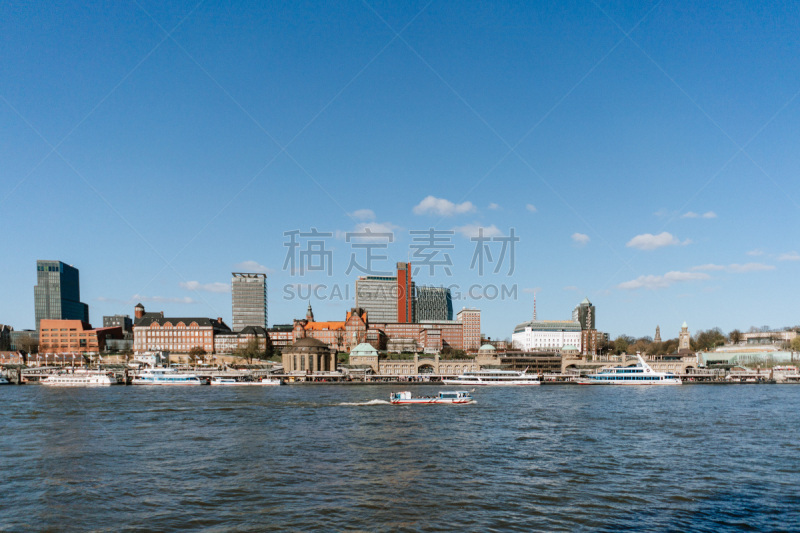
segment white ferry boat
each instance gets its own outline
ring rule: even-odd
[[[215,386],[262,386],[281,385],[281,381],[277,379],[265,378],[255,381],[238,381],[234,378],[227,377],[215,376],[210,380],[210,385]]]
[[[540,385],[540,381],[537,374],[529,374],[525,371],[493,370],[483,370],[481,371],[472,371],[466,372],[454,378],[445,378],[441,381],[446,385],[493,386],[511,386]]]
[[[39,381],[42,385],[62,387],[83,387],[106,386],[114,385],[118,384],[118,380],[113,374],[101,372],[78,372],[67,374],[55,374]]]
[[[470,393],[466,391],[440,391],[436,397],[414,397],[410,391],[401,392],[391,393],[390,398],[390,403],[394,405],[429,404],[470,404],[475,402]]]
[[[638,362],[635,366],[629,367],[616,367],[603,370],[595,374],[588,375],[582,378],[577,378],[576,383],[583,385],[678,385],[682,384],[682,380],[672,373],[658,372],[653,370],[644,360],[639,354],[637,354]]]
[[[172,368],[149,368],[143,370],[133,377],[132,384],[137,385],[202,385],[207,383],[194,374],[179,372]]]

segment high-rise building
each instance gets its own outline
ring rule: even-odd
[[[397,262],[397,323],[413,323],[417,322],[414,316],[414,311],[415,287],[412,281],[411,265],[408,263]]]
[[[70,320],[79,320],[89,323],[89,310],[88,305],[80,301],[79,270],[60,261],[37,260],[37,284],[34,289],[36,328],[38,332],[41,319]]]
[[[397,276],[364,276],[356,279],[356,308],[362,308],[367,311],[368,320],[383,323],[411,323],[416,322],[414,315],[415,284],[411,279],[411,269],[409,263],[397,263]]]
[[[582,330],[595,329],[595,306],[586,298],[578,305],[574,308],[572,316],[572,321],[579,322]]]
[[[453,309],[451,293],[449,288],[439,287],[421,286],[416,288],[416,300],[415,317],[417,322],[453,320]]]
[[[260,327],[266,329],[268,320],[267,307],[267,275],[262,273],[234,273],[232,275],[233,331],[239,332],[248,326]]]
[[[479,349],[481,342],[481,321],[480,310],[472,308],[464,308],[457,313],[457,321],[463,323],[463,349],[467,351],[474,351]]]

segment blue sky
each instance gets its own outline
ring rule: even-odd
[[[481,307],[485,334],[509,338],[515,324],[530,318],[534,290],[540,319],[565,319],[585,295],[597,306],[598,328],[617,334],[676,336],[684,319],[694,329],[798,325],[800,161],[800,12],[788,3],[597,2],[508,3],[414,2],[271,3],[257,7],[215,2],[139,2],[1,5],[0,10],[0,194],[5,260],[0,263],[0,321],[20,329],[32,326],[36,259],[58,259],[80,268],[82,296],[96,326],[105,314],[132,313],[136,302],[171,315],[231,316],[230,271],[255,269],[269,272],[271,325],[304,315],[307,301],[286,298],[287,287],[312,284],[323,299],[312,299],[317,319],[340,320],[352,302],[354,273],[344,275],[353,249],[343,234],[367,227],[395,232],[380,270],[409,257],[410,230],[452,230],[452,275],[419,273],[417,283],[518,287],[516,299],[458,299],[454,307]],[[333,234],[325,242],[333,257],[332,273],[284,271],[286,231],[312,229]],[[477,226],[494,236],[518,234],[514,272],[478,274],[470,265]]]

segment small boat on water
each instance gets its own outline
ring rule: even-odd
[[[445,378],[441,381],[446,385],[491,386],[513,386],[540,385],[540,381],[537,374],[529,374],[525,371],[500,370],[490,369],[491,370],[473,371],[466,372],[454,378]]]
[[[0,385],[3,385],[10,384],[10,382],[6,377],[2,376],[0,376]]]
[[[105,372],[77,372],[66,374],[57,374],[51,375],[39,381],[40,384],[48,386],[65,387],[85,387],[106,386],[115,385],[119,383],[117,379],[113,374]]]
[[[203,385],[207,382],[194,374],[179,372],[172,368],[146,368],[133,377],[132,384],[137,385]]]
[[[210,380],[210,385],[215,386],[264,386],[281,385],[281,380],[269,378],[264,378],[254,381],[239,381],[234,378],[229,377],[215,376]]]
[[[436,397],[414,397],[410,391],[399,392],[391,393],[390,398],[390,403],[394,405],[427,404],[471,404],[476,402],[468,391],[440,391]]]
[[[682,384],[681,379],[672,373],[668,373],[655,371],[645,362],[641,355],[637,354],[638,362],[635,366],[629,367],[616,367],[602,370],[595,374],[591,374],[576,380],[576,383],[583,385],[678,385]]]

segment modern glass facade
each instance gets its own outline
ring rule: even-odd
[[[40,320],[45,319],[61,319],[89,321],[89,312],[88,305],[80,301],[79,270],[60,261],[37,260],[37,284],[34,289],[36,330],[39,330]]]
[[[267,275],[260,273],[232,273],[233,332],[238,332],[248,326],[255,326],[267,329],[268,317],[267,286]]]
[[[416,299],[415,297],[416,308],[415,313],[417,322],[421,322],[447,320],[453,320],[453,312],[452,299],[450,289],[442,287],[419,286],[416,290]]]

